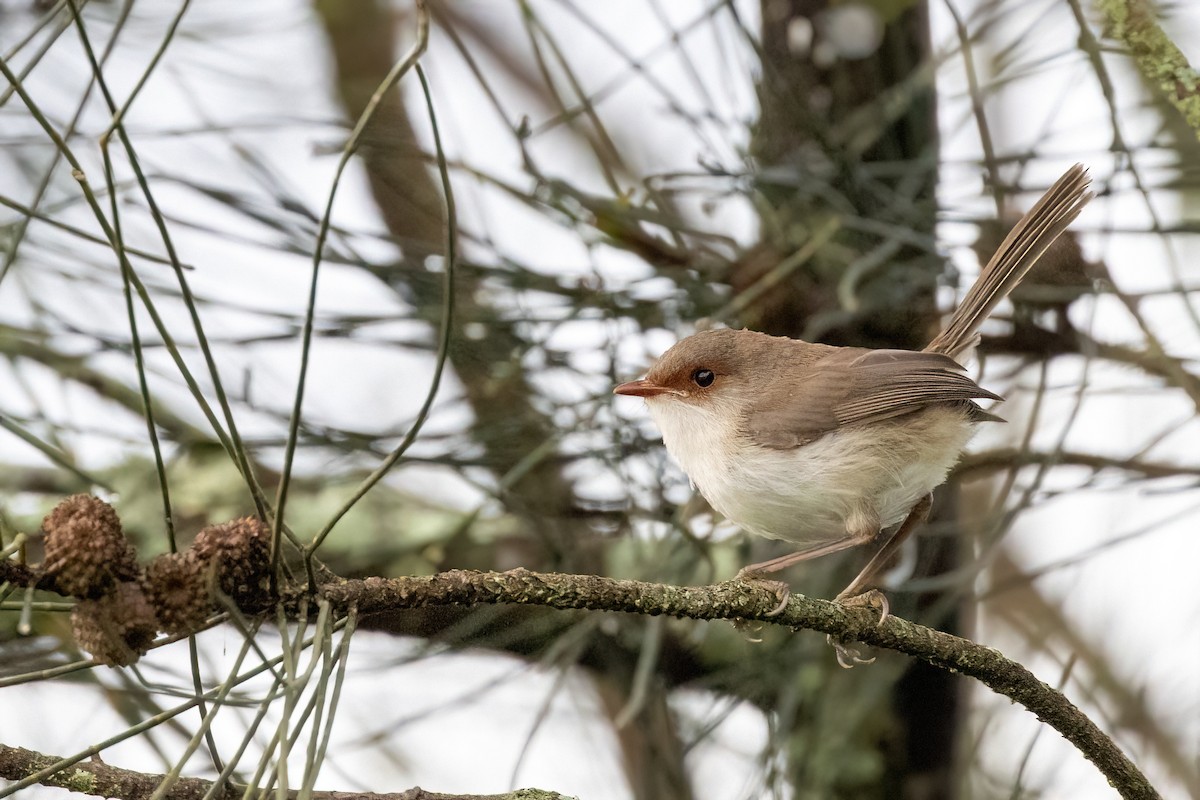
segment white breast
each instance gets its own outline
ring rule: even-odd
[[[696,404],[665,397],[648,399],[647,404],[668,449],[705,498],[718,512],[752,533],[806,547],[874,533],[901,520],[919,500],[943,482],[974,429],[962,410],[937,406],[902,418],[902,422],[888,421],[837,430],[801,447],[781,451],[761,447],[738,435],[738,414],[715,403]]]

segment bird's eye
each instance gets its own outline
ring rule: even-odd
[[[706,388],[712,385],[715,379],[715,375],[713,371],[701,368],[693,372],[692,379],[696,385],[702,388]]]

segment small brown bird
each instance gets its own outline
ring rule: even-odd
[[[643,379],[621,384],[613,392],[644,398],[668,449],[713,508],[751,533],[788,542],[799,548],[793,553],[742,569],[737,578],[755,580],[799,562],[876,540],[882,529],[902,523],[894,535],[837,599],[842,603],[878,606],[886,619],[887,600],[868,586],[911,530],[928,516],[932,490],[943,482],[980,421],[999,419],[981,408],[976,399],[1001,399],[969,378],[956,359],[975,344],[981,324],[1089,202],[1089,177],[1081,164],[1065,173],[1008,234],[944,329],[922,352],[827,346],[744,330],[713,330],[689,336],[668,349]],[[767,580],[779,595],[781,612],[789,594],[785,584]],[[839,647],[839,660],[851,652]]]

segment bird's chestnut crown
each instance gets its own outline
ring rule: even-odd
[[[700,397],[724,385],[727,380],[736,377],[744,368],[743,357],[734,331],[723,329],[699,333],[682,340],[666,351],[649,371],[646,378],[651,384],[672,390],[666,393],[679,397]]]
[[[640,396],[649,399],[660,397],[706,402],[709,397],[752,394],[759,390],[764,376],[770,374],[775,364],[795,360],[795,354],[791,346],[780,349],[779,342],[806,347],[815,347],[798,341],[755,332],[721,329],[697,333],[678,342],[663,354],[643,379],[618,386],[614,391],[618,394]]]

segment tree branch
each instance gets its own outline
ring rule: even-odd
[[[892,616],[880,623],[876,612],[794,594],[781,614],[769,616],[779,602],[771,590],[750,582],[735,580],[709,586],[686,587],[583,575],[532,572],[521,569],[504,572],[448,571],[430,576],[351,580],[333,579],[318,588],[337,612],[346,613],[353,607],[362,615],[428,606],[510,604],[542,606],[556,609],[621,612],[706,620],[746,620],[823,632],[841,640],[857,642],[906,654],[942,669],[972,677],[994,691],[1024,706],[1069,741],[1100,770],[1125,800],[1156,800],[1160,797],[1142,773],[1095,724],[1059,692],[1035,677],[1028,669],[987,647]],[[20,585],[39,584],[41,572],[3,559],[0,563],[0,579]],[[284,602],[290,616],[312,612],[314,604],[305,602],[305,592],[296,589]]]
[[[1109,457],[1086,452],[1064,450],[1045,452],[1016,448],[996,448],[990,450],[968,454],[961,459],[954,469],[954,474],[959,477],[981,473],[985,475],[995,472],[1025,466],[1074,466],[1086,468],[1096,472],[1107,470],[1120,470],[1148,480],[1185,476],[1200,477],[1200,467],[1134,458]]]
[[[44,785],[64,788],[76,793],[130,800],[148,799],[168,776],[139,772],[108,765],[100,761],[84,761],[52,774],[40,782]],[[392,793],[375,793],[314,791],[307,795],[315,800],[571,800],[557,792],[528,788],[497,794],[471,795],[430,792],[416,787],[404,791]],[[53,765],[61,759],[57,756],[43,754],[24,749],[0,745],[0,779],[17,780]],[[162,796],[162,800],[201,800],[213,785],[212,781],[193,778],[178,779],[169,791]],[[247,787],[230,782],[213,795],[214,800],[241,800]],[[288,792],[288,798],[298,798],[299,791]]]
[[[320,588],[323,595],[342,611],[354,606],[363,614],[434,605],[468,605],[509,603],[545,606],[562,610],[612,611],[708,620],[750,620],[827,633],[835,637],[903,653],[943,669],[969,676],[1025,707],[1057,731],[1095,765],[1124,798],[1142,800],[1160,797],[1145,777],[1109,738],[1061,693],[1036,678],[1029,670],[993,649],[892,616],[879,625],[876,612],[794,594],[779,616],[768,616],[779,601],[770,590],[739,580],[709,586],[683,587],[585,575],[541,574],[519,569],[502,573],[453,570],[426,577],[335,581]]]
[[[1103,0],[1097,5],[1104,16],[1107,34],[1127,47],[1137,67],[1149,85],[1160,93],[1176,110],[1196,135],[1200,137],[1200,76],[1188,62],[1185,56],[1157,22],[1155,6],[1146,0]]]

